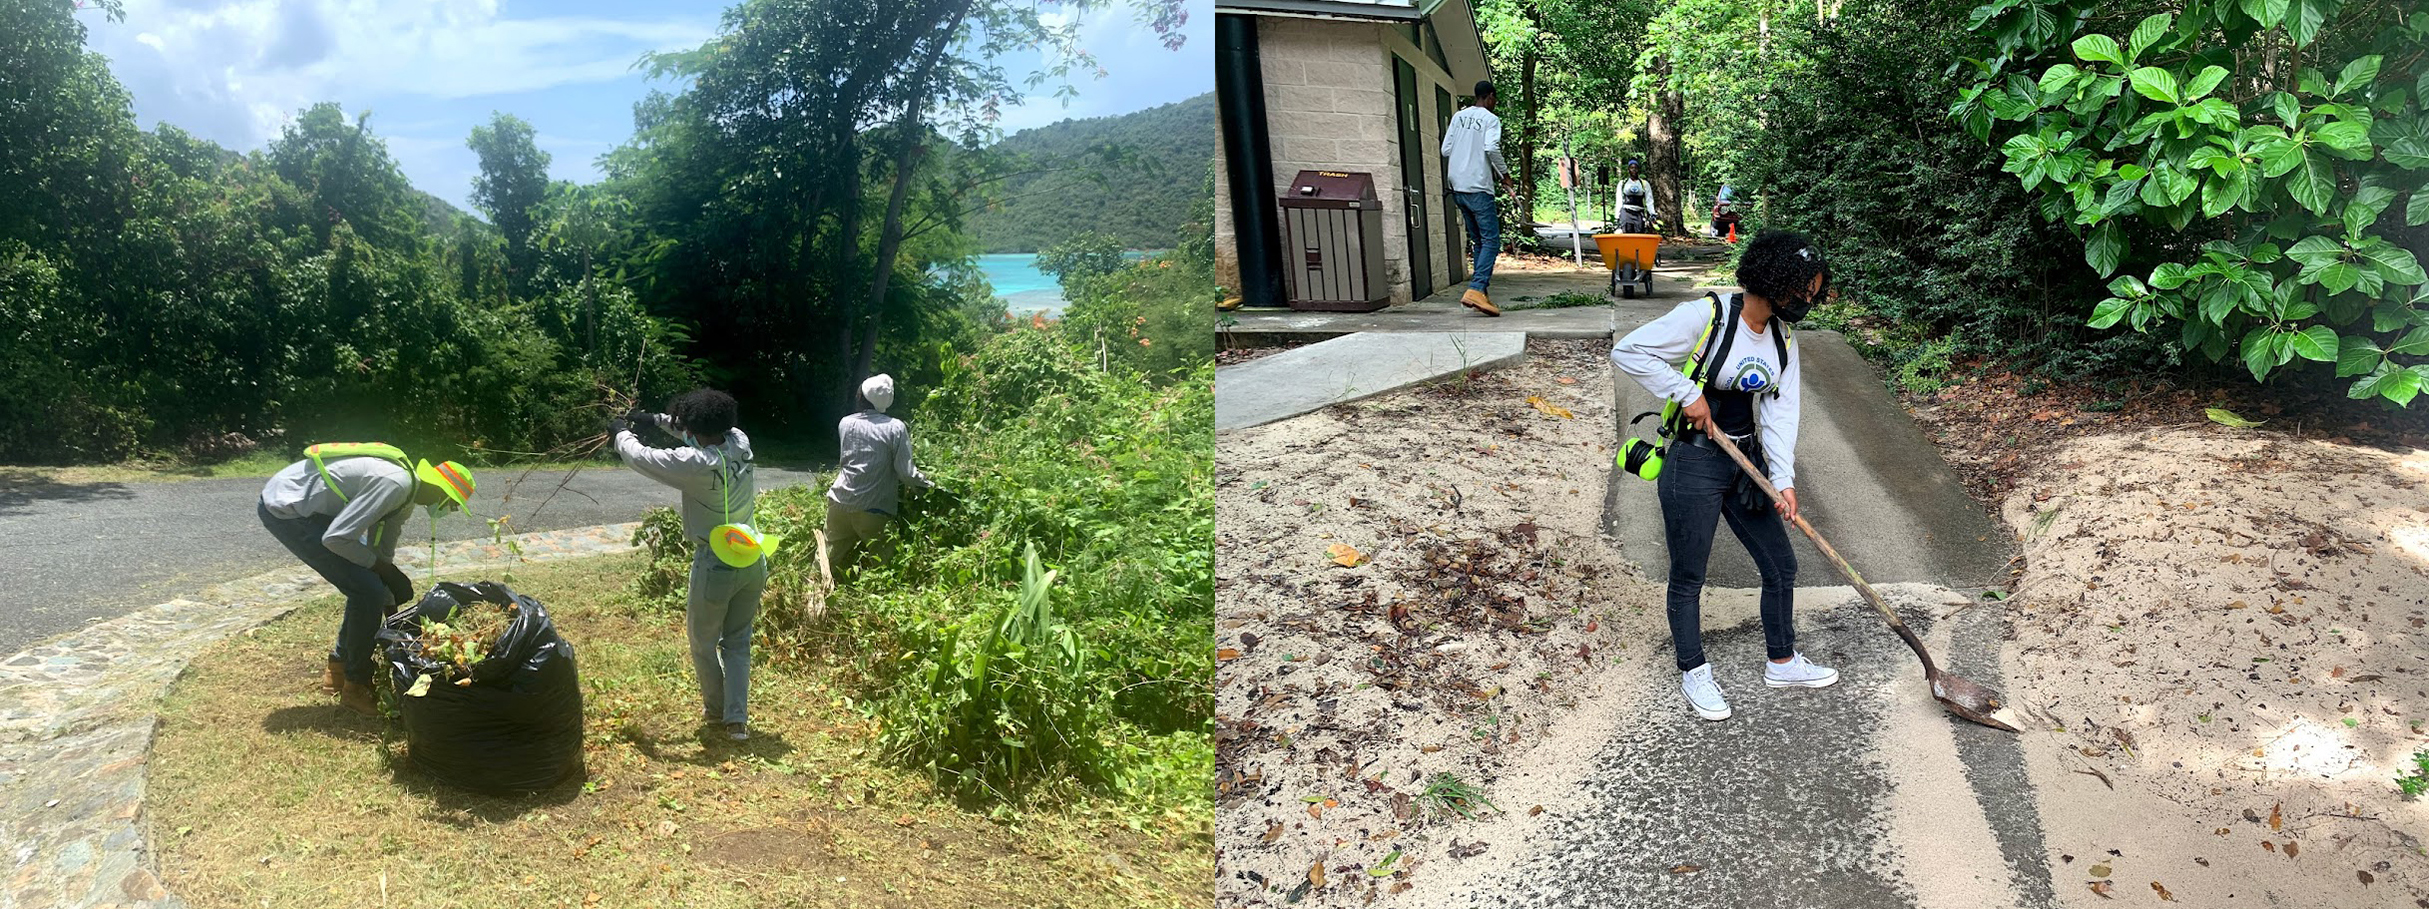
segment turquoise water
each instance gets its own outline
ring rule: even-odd
[[[1059,315],[1065,304],[1058,281],[1034,268],[1035,254],[1019,253],[1015,254],[987,254],[976,257],[978,266],[993,288],[995,295],[1004,299],[1009,313],[1015,315],[1041,313],[1051,316]]]

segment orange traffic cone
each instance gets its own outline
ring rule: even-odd
[[[1733,245],[1738,242],[1737,233],[1737,225],[1733,222],[1729,227],[1726,242]]]

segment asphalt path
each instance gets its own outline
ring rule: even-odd
[[[30,471],[11,471],[0,485],[0,601],[0,655],[14,653],[38,641],[226,581],[297,562],[261,526],[255,508],[265,478],[135,482],[55,483],[33,476]],[[633,521],[649,508],[676,504],[676,492],[604,460],[596,466],[570,471],[482,470],[474,508],[491,517],[507,515],[517,533]],[[440,540],[487,538],[491,532],[487,522],[460,513],[437,522]],[[761,467],[757,478],[762,489],[811,481],[815,472]],[[418,517],[409,521],[407,546],[428,538],[429,523]]]

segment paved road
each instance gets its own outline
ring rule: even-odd
[[[260,526],[254,507],[264,480],[241,478],[163,482],[57,484],[12,475],[0,488],[0,599],[0,655],[14,653],[39,640],[216,583],[257,573],[292,559]],[[501,468],[484,472],[476,506],[487,515],[509,514],[519,532],[634,521],[647,508],[675,504],[673,491],[604,461],[582,470],[543,508],[542,501],[566,474],[562,471],[533,471],[509,497],[507,487],[517,473]],[[455,514],[438,523],[444,541],[488,536],[486,523]],[[811,481],[812,472],[762,468],[759,481],[764,488]],[[427,534],[427,522],[418,518],[408,524],[412,534]]]
[[[1829,689],[1771,690],[1756,681],[1763,643],[1759,623],[1749,618],[1721,628],[1708,625],[1707,646],[1736,716],[1724,722],[1701,722],[1677,708],[1674,676],[1659,672],[1619,701],[1634,704],[1576,779],[1546,801],[1542,826],[1517,841],[1495,838],[1488,853],[1505,866],[1460,895],[1459,903],[1515,909],[1590,909],[1609,906],[1775,907],[1786,909],[2033,909],[2057,906],[2038,810],[2015,735],[1949,718],[1930,699],[1916,660],[1845,587],[1799,611],[1802,646],[1817,659],[1842,669],[1843,683]],[[1991,609],[1967,609],[1935,624],[1949,598],[1920,584],[1896,591],[1905,619],[1931,640],[1953,670],[1996,686],[2001,616]]]

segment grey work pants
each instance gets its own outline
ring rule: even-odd
[[[706,714],[727,723],[747,723],[747,697],[753,629],[769,570],[765,558],[746,568],[732,568],[716,557],[705,542],[698,543],[691,568],[686,610],[690,653]]]

